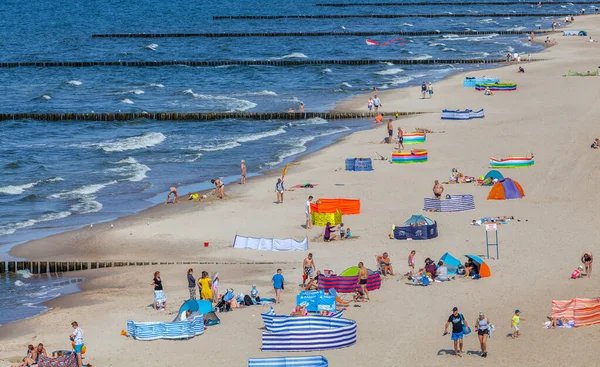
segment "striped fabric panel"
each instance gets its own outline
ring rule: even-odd
[[[248,358],[248,367],[318,367],[328,367],[328,361],[325,357],[321,356],[309,356],[305,357],[292,357],[270,358]]]
[[[600,298],[593,299],[575,298],[576,299],[561,301],[552,301],[552,317],[565,317],[569,319],[573,319],[575,327],[587,326],[600,323]]]
[[[501,79],[495,78],[475,78],[471,79],[465,79],[463,82],[463,87],[475,87],[477,83],[478,84],[490,84],[499,83]]]
[[[422,209],[426,211],[449,212],[455,212],[462,211],[471,210],[475,209],[474,197],[469,194],[464,195],[453,195],[448,199],[444,199],[424,198],[424,209]]]
[[[443,110],[441,115],[441,119],[448,120],[468,120],[478,118],[485,118],[484,109],[478,111],[468,110]]]
[[[127,320],[127,331],[130,336],[137,340],[177,339],[185,339],[204,334],[204,329],[205,329],[203,316],[201,315],[190,321],[164,322],[135,322],[131,320]]]
[[[353,293],[359,286],[358,276],[347,277],[337,276],[331,276],[329,277],[320,277],[318,287],[325,290],[334,289],[339,293]],[[374,273],[369,275],[367,283],[367,290],[372,291],[381,288],[381,277],[379,273]]]
[[[497,168],[513,168],[528,167],[534,165],[535,161],[533,156],[531,157],[512,157],[501,159],[490,158],[490,167]]]
[[[302,317],[283,315],[276,315],[273,307],[270,307],[270,310],[265,313],[261,314],[261,316],[265,325],[265,329],[268,331],[273,331],[275,328],[280,326],[284,320],[290,319],[295,322],[297,320],[311,317],[326,318],[342,318],[344,311],[342,310],[337,311],[331,316],[321,316],[319,315]]]
[[[276,332],[262,332],[262,351],[314,351],[340,348],[349,346],[355,344],[356,340],[357,325],[355,321],[347,319],[338,319],[328,318],[330,322],[329,327],[315,327],[305,330],[300,330]]]

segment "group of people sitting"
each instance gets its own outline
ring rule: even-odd
[[[451,175],[448,184],[463,183],[471,183],[475,181],[476,181],[476,177],[466,176],[455,168],[453,168],[451,172]]]
[[[344,229],[344,223],[340,223],[339,226],[332,226],[330,222],[327,222],[324,231],[323,241],[328,242],[334,240],[338,237],[334,232],[338,231],[340,240],[350,239],[352,237],[351,228]]]
[[[413,266],[411,266],[411,271],[407,274],[410,281],[424,285],[429,285],[432,281],[441,282],[449,281],[455,277],[450,278],[449,275],[448,269],[442,260],[440,260],[436,263],[430,258],[428,256],[425,260],[425,266],[415,271],[414,270]],[[456,270],[456,275],[460,277],[471,277],[474,279],[479,279],[479,268],[478,264],[469,258],[463,265],[461,263]]]
[[[49,357],[43,344],[39,343],[35,348],[31,343],[28,347],[26,355],[23,359],[21,364],[17,365],[13,365],[12,367],[26,367],[38,365],[43,357],[47,359],[59,359],[72,353],[71,351],[65,351],[61,350],[53,352],[51,356]],[[87,364],[86,367],[94,367],[90,364]],[[60,361],[59,364],[55,364],[58,366],[63,366]]]

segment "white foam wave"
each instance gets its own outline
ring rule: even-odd
[[[433,58],[433,56],[427,54],[423,54],[421,55],[415,56],[408,59],[415,60],[424,60]]]
[[[20,275],[22,278],[27,279],[31,277],[32,275],[32,274],[29,270],[25,269],[23,270],[19,270],[15,272],[15,274]]]
[[[509,31],[519,31],[527,29],[525,28],[527,27],[520,26],[516,26],[514,27],[506,29]]]
[[[152,43],[148,45],[143,46],[145,47],[143,48],[154,51],[159,47],[158,44]]]
[[[343,82],[339,85],[342,86],[349,88],[351,88],[354,87],[350,84],[346,82]]]
[[[75,80],[69,80],[71,81],[67,81],[66,84],[74,85],[75,86],[79,86],[83,84],[81,81]]]
[[[80,214],[85,214],[94,213],[100,211],[103,207],[103,205],[97,201],[96,201],[94,197],[85,197],[81,198],[79,202],[71,207],[70,209],[73,213]]]
[[[25,285],[26,284],[19,280],[16,280],[14,283],[15,286],[20,287]]]
[[[442,43],[430,42],[429,45],[430,46],[434,47],[437,46],[446,46],[446,44]]]
[[[61,199],[77,199],[86,196],[92,195],[98,192],[107,186],[117,183],[117,181],[112,181],[102,184],[91,184],[82,186],[73,190],[61,193],[54,194],[49,196],[50,198]]]
[[[237,139],[237,143],[241,143],[259,140],[264,138],[278,135],[283,134],[287,133],[285,132],[287,131],[282,128],[278,128],[278,129],[273,130],[262,133],[246,135]]]
[[[292,54],[285,55],[281,57],[281,59],[292,58],[307,58],[307,56],[305,54],[301,53],[290,53]]]
[[[117,140],[118,141],[110,142],[100,143],[95,146],[97,146],[106,152],[120,152],[145,148],[148,148],[159,144],[163,142],[166,138],[162,133],[151,132],[149,133],[145,133],[141,135]]]
[[[413,27],[413,24],[407,23],[403,23],[402,26]]]
[[[330,73],[333,71],[329,68],[324,68],[326,69],[323,69],[319,72],[324,73]]]
[[[201,153],[195,153],[191,154],[184,154],[176,158],[164,158],[160,159],[161,162],[172,163],[191,163],[196,161],[202,157],[204,155]]]
[[[54,177],[45,180],[41,180],[34,182],[16,186],[11,185],[3,187],[0,187],[0,193],[11,195],[17,195],[21,194],[26,190],[30,189],[42,183],[49,182],[63,181],[62,177]]]
[[[120,102],[126,104],[133,104],[135,103],[131,100],[126,98],[126,99],[121,100]]]
[[[402,77],[397,77],[391,80],[390,83],[393,86],[395,86],[407,83],[412,80],[414,79],[414,77],[408,76],[400,76]]]
[[[235,111],[244,111],[253,108],[257,106],[257,104],[247,100],[230,97],[222,96],[204,95],[196,93],[191,89],[187,89],[182,92],[184,94],[190,95],[194,98],[204,100],[208,100],[221,101],[225,102],[226,106],[231,109]]]
[[[382,75],[394,75],[400,73],[404,71],[404,69],[400,68],[392,68],[386,70],[375,72],[375,74]]]
[[[278,96],[276,92],[271,91],[267,90],[261,90],[263,91],[251,92],[243,93],[239,94],[235,94],[235,95],[242,96]]]
[[[62,212],[45,214],[35,219],[29,219],[21,222],[13,223],[9,223],[5,225],[0,226],[0,235],[7,235],[14,234],[17,230],[25,228],[32,226],[37,223],[51,221],[60,219],[65,218],[71,215],[72,213],[68,211],[64,211]]]
[[[124,165],[126,166],[107,170],[110,172],[115,172],[122,176],[127,176],[126,180],[133,182],[137,182],[141,181],[147,177],[146,173],[151,170],[148,166],[140,163],[133,157],[129,157],[116,162],[115,164]]]
[[[164,85],[159,83],[152,83],[147,86],[151,87],[164,88]]]
[[[191,149],[208,152],[218,151],[232,149],[241,146],[237,141],[229,141],[231,142],[219,143],[214,143],[196,147],[190,147],[190,150]]]
[[[45,94],[44,93],[41,97],[40,95],[40,98],[46,100],[50,100],[52,99],[49,95]]]
[[[457,50],[453,48],[446,47],[441,50],[443,51],[457,51]]]

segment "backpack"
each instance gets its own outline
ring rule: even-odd
[[[253,303],[251,297],[249,295],[245,295],[243,299],[244,300],[244,304],[245,306],[249,306],[253,305]]]

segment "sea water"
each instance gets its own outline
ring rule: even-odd
[[[409,13],[544,13],[576,11],[582,6],[546,4],[541,8],[518,4],[501,6],[474,5],[470,6],[358,7],[336,8],[313,6],[322,0],[252,1],[182,1],[157,2],[152,0],[95,2],[90,0],[23,1],[7,0],[0,5],[2,44],[0,62],[35,61],[231,60],[382,59],[465,59],[502,58],[509,50],[525,54],[541,48],[527,43],[524,36],[483,35],[479,36],[438,35],[422,37],[404,37],[404,43],[383,47],[366,45],[365,37],[140,38],[91,38],[94,33],[137,33],[409,31],[519,30],[550,26],[553,17],[440,18],[352,19],[211,20],[213,15],[233,15]],[[129,122],[72,122],[7,121],[0,123],[0,253],[0,260],[14,244],[139,211],[156,203],[158,195],[164,196],[168,187],[205,183],[214,177],[232,177],[238,173],[240,160],[245,158],[249,172],[255,174],[277,168],[310,151],[314,151],[349,133],[373,126],[369,120],[329,121],[317,118],[303,121],[260,121],[160,122],[141,119]],[[378,88],[382,90],[420,85],[422,81],[435,82],[456,72],[479,69],[469,65],[397,65],[378,63],[364,66],[333,65],[188,67],[184,66],[155,67],[17,68],[0,70],[0,113],[31,112],[236,111],[286,111],[304,102],[307,111],[323,111],[333,108],[337,102]],[[27,287],[18,287],[12,277],[2,285],[11,287],[7,301],[33,299]],[[395,37],[372,35],[371,39],[383,42]]]

